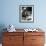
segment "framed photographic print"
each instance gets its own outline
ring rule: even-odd
[[[29,23],[34,22],[34,5],[20,5],[19,8],[19,21],[23,23],[24,22],[25,23]]]

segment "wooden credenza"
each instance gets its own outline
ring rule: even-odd
[[[45,39],[44,35],[45,37],[44,33],[45,34],[44,32],[3,32],[3,40],[2,45],[5,46],[44,46],[44,40],[45,42],[44,38]]]

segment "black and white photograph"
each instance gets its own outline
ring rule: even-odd
[[[19,18],[20,22],[34,22],[34,5],[20,5],[19,10]]]

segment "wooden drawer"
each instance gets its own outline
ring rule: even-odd
[[[43,35],[44,37],[45,33],[43,32],[26,32],[25,31],[24,36],[32,36],[30,35],[34,36],[32,35],[36,36],[40,36]]]
[[[32,37],[26,36],[28,37],[24,37],[24,42],[26,42],[27,43],[32,41]]]
[[[6,36],[23,36],[23,32],[4,32],[3,35]]]
[[[44,46],[44,44],[32,44],[32,46]]]
[[[23,44],[21,43],[17,44],[19,43],[16,44],[16,43],[12,44],[2,44],[2,46],[23,46]]]
[[[44,36],[32,36],[32,44],[43,44],[44,42]]]
[[[14,43],[18,41],[20,42],[23,41],[23,36],[4,36],[3,39],[3,43],[7,43],[6,44],[10,43]]]

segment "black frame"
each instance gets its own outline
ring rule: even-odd
[[[29,23],[34,22],[34,5],[20,5],[19,8],[19,22],[24,23]]]

